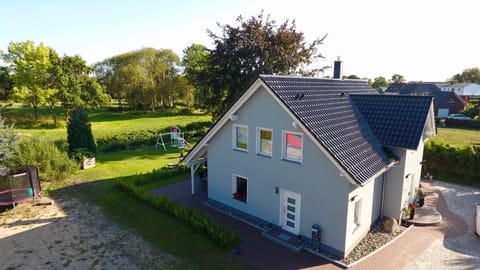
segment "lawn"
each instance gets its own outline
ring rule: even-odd
[[[191,115],[168,115],[166,116],[161,113],[144,115],[142,114],[122,113],[102,111],[103,112],[90,113],[89,117],[92,125],[92,129],[94,137],[99,137],[113,134],[126,133],[131,131],[163,129],[172,126],[183,126],[191,122],[210,121],[212,117],[209,115],[197,114]],[[14,129],[23,136],[27,137],[44,138],[51,140],[67,139],[67,134],[66,127],[60,127],[47,129],[43,128],[23,129],[18,128]]]
[[[177,149],[169,149],[165,152],[159,148],[149,147],[149,148],[111,153],[102,153],[97,156],[97,168],[79,171],[72,177],[78,183],[91,182],[84,186],[76,194],[87,200],[92,200],[102,207],[107,216],[123,226],[133,230],[152,243],[163,250],[184,259],[185,264],[181,265],[181,269],[246,269],[251,268],[234,256],[233,250],[216,247],[206,235],[197,232],[177,221],[173,218],[154,209],[134,199],[124,192],[114,187],[115,180],[119,177],[124,177],[133,179],[143,173],[147,173],[171,163],[178,162],[179,154]],[[159,180],[144,186],[147,190],[171,184],[189,178],[189,173]],[[62,192],[61,188],[51,192]]]
[[[473,130],[453,128],[437,128],[437,136],[432,138],[432,141],[445,143],[449,144],[453,146],[459,146],[467,144],[480,145],[480,130]]]

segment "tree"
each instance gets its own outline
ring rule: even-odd
[[[8,100],[13,90],[13,85],[14,85],[12,77],[9,71],[8,67],[6,67],[2,66],[1,68],[0,66],[0,100]]]
[[[456,74],[450,79],[449,80],[450,82],[461,83],[480,83],[480,70],[477,66],[473,68],[463,70],[463,72],[458,74]]]
[[[184,55],[181,63],[184,68],[184,72],[185,78],[191,85],[197,89],[202,88],[202,83],[206,80],[201,76],[205,75],[207,69],[209,53],[204,45],[198,44],[192,44],[183,51]],[[196,107],[204,109],[205,99],[203,95],[201,95],[204,91],[195,91],[191,93],[194,98]]]
[[[125,99],[133,109],[140,107],[146,112],[149,107],[153,112],[158,108],[172,107],[172,102],[178,94],[174,92],[175,88],[173,85],[178,74],[179,57],[171,50],[167,49],[158,50],[151,48],[145,48],[141,50],[121,54],[105,60],[95,65],[95,73],[100,82],[105,86],[108,93],[113,97],[119,100]]]
[[[100,84],[97,82],[96,78],[90,76],[90,74],[93,70],[93,68],[87,65],[85,61],[79,55],[71,56],[65,55],[60,58],[52,58],[53,67],[51,74],[52,87],[56,91],[50,96],[51,100],[50,104],[54,109],[54,104],[60,101],[67,114],[75,107],[83,106],[87,108],[95,108],[108,105],[110,100],[109,96],[104,91]]]
[[[51,49],[45,46],[41,42],[37,47],[33,41],[27,41],[25,42],[11,42],[8,47],[8,54],[4,55],[4,60],[11,65],[14,72],[14,79],[15,85],[13,90],[14,94],[13,95],[14,99],[21,101],[25,104],[33,107],[34,111],[35,120],[38,121],[38,106],[45,102],[49,82],[48,79],[48,72],[51,67],[50,57]]]
[[[8,171],[8,164],[15,152],[16,146],[19,138],[17,134],[14,133],[13,126],[9,126],[5,124],[4,120],[0,114],[0,175],[5,175]]]
[[[392,83],[401,83],[405,82],[405,80],[403,76],[398,74],[393,74],[391,80]]]
[[[386,89],[389,85],[386,79],[386,78],[380,76],[375,78],[372,84],[372,87],[378,90],[382,90],[382,91]]]
[[[67,138],[69,146],[68,147],[68,151],[70,155],[74,155],[79,152],[89,155],[94,155],[96,152],[96,146],[91,129],[91,126],[88,119],[88,114],[86,110],[82,107],[78,107],[73,109],[67,123]]]
[[[353,74],[353,75],[344,76],[344,79],[357,79],[357,80],[361,78],[359,77],[358,76]]]
[[[295,20],[291,24],[288,20],[279,26],[268,16],[265,18],[262,13],[245,21],[240,15],[237,20],[240,26],[223,25],[217,24],[221,29],[222,35],[217,35],[208,29],[209,36],[213,39],[216,48],[209,52],[207,59],[207,68],[195,77],[201,79],[201,88],[196,90],[202,91],[204,105],[212,114],[215,119],[220,116],[260,74],[306,74],[302,69],[305,65],[310,64],[313,60],[322,56],[317,53],[317,46],[321,44],[325,37],[314,40],[311,44],[306,44],[304,34],[296,30]]]
[[[109,99],[95,79],[89,75],[93,69],[87,65],[85,61],[79,56],[71,56],[65,55],[61,57],[52,49],[45,46],[41,43],[37,46],[31,41],[24,42],[11,42],[9,46],[9,53],[3,56],[4,60],[8,63],[13,71],[14,84],[13,93],[13,98],[33,107],[34,108],[35,120],[38,120],[38,106],[45,104],[50,108],[54,124],[57,125],[56,106],[60,103],[65,109],[67,113],[75,106],[81,106],[96,107],[108,104]]]

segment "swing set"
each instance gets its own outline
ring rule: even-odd
[[[170,128],[170,132],[166,133],[161,133],[158,135],[155,147],[162,146],[164,151],[166,151],[166,145],[165,141],[163,137],[165,136],[169,136],[170,138],[170,147],[175,148],[181,149],[185,148],[188,143],[184,138],[184,134],[185,133],[181,132],[180,128],[174,126]]]

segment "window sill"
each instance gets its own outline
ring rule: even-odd
[[[259,156],[270,158],[272,158],[272,154],[259,152],[256,154]]]
[[[290,158],[283,157],[282,160],[285,161],[294,163],[298,164],[302,164],[302,160],[288,159]]]
[[[232,194],[232,199],[237,200],[235,201],[239,201],[245,203],[247,202],[247,200],[246,195],[236,194]]]
[[[246,149],[239,148],[233,147],[232,150],[241,152],[248,153],[248,150]]]

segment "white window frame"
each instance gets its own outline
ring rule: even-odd
[[[303,152],[304,138],[303,133],[296,132],[283,130],[282,133],[282,159],[288,161],[299,163],[302,163],[303,161]],[[287,153],[286,144],[286,140],[287,134],[301,135],[301,152],[300,159],[296,159],[288,157],[286,151]]]
[[[232,174],[232,198],[233,200],[241,202],[246,203],[248,202],[249,192],[249,181],[247,177],[236,174]],[[234,198],[233,194],[237,192],[237,178],[241,178],[246,179],[247,185],[247,189],[245,201]]]
[[[243,125],[235,124],[233,125],[232,126],[232,149],[239,151],[246,152],[248,152],[249,138],[248,133],[249,133],[247,125]],[[241,148],[237,146],[237,129],[238,127],[242,128],[246,128],[246,141],[247,147],[245,148]]]
[[[268,157],[272,157],[273,153],[273,130],[269,128],[257,127],[256,130],[256,139],[257,137],[256,144],[256,153],[259,155]],[[271,144],[271,151],[270,153],[261,151],[261,131],[270,131],[271,133],[270,146]]]

